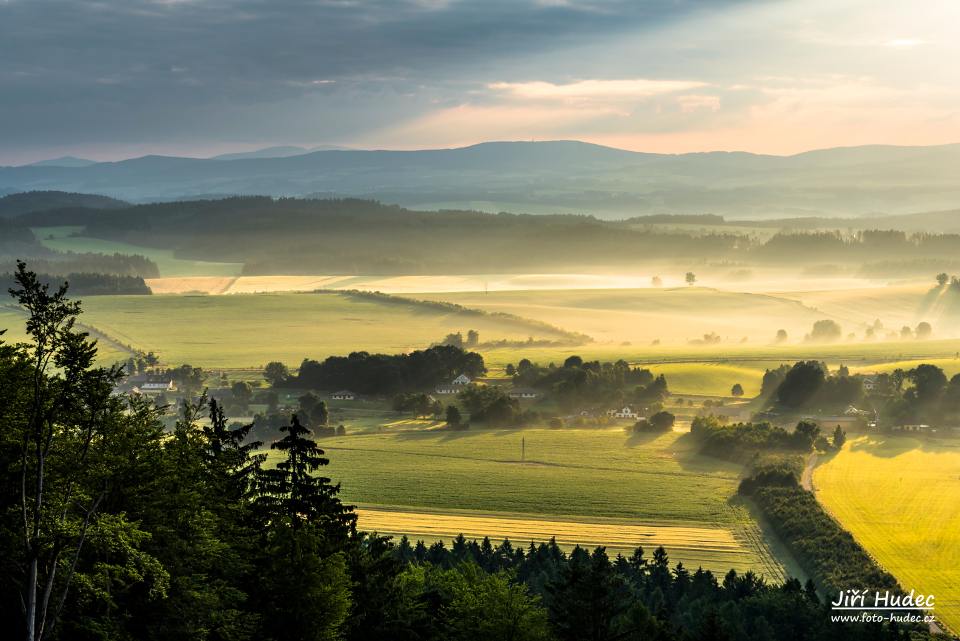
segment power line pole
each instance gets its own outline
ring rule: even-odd
[[[522,437],[521,444],[521,462],[525,462],[525,437]]]

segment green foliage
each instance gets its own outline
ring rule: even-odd
[[[567,358],[562,367],[541,366],[524,359],[517,365],[513,379],[514,384],[543,390],[563,407],[570,410],[585,407],[608,407],[630,403],[646,406],[658,406],[669,394],[666,380],[662,375],[655,377],[651,371],[643,368],[631,368],[626,361],[606,362],[595,361],[585,362],[580,356],[574,355]]]
[[[290,374],[286,365],[281,362],[274,361],[267,364],[264,369],[263,375],[264,379],[272,385],[277,386],[282,385],[289,378]]]
[[[641,419],[632,427],[635,432],[667,432],[673,429],[675,421],[675,417],[672,413],[665,411],[658,411],[648,418]]]
[[[469,385],[459,393],[458,398],[469,413],[471,422],[484,423],[493,426],[519,426],[525,419],[518,400],[510,397],[502,388],[496,386],[476,385]]]
[[[742,461],[758,452],[778,449],[797,450],[803,452],[809,452],[819,434],[819,428],[816,424],[804,421],[799,422],[792,433],[766,422],[725,424],[713,416],[695,417],[691,424],[691,434],[700,444],[703,451],[710,454]]]
[[[896,580],[878,566],[848,532],[842,529],[823,509],[812,494],[783,478],[767,474],[741,486],[743,491],[759,506],[777,533],[820,588],[831,595],[848,588],[899,589]]]
[[[414,351],[408,354],[390,355],[355,352],[346,357],[332,356],[322,362],[304,360],[300,367],[297,377],[290,379],[290,384],[301,388],[324,389],[346,388],[363,393],[381,394],[407,390],[419,390],[431,388],[442,382],[448,381],[462,373],[472,378],[482,375],[486,370],[482,356],[450,346],[435,346],[424,350]]]

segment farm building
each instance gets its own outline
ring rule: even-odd
[[[460,392],[462,388],[468,385],[472,382],[470,378],[464,374],[460,374],[449,383],[441,384],[435,389],[435,393],[441,395],[447,395],[456,394]]]
[[[176,387],[172,380],[166,380],[164,381],[155,381],[145,382],[133,388],[135,392],[148,395],[165,393],[170,392],[176,392]]]
[[[332,394],[330,399],[336,400],[340,400],[351,401],[356,399],[356,395],[352,392],[348,390],[342,390]]]
[[[641,418],[639,414],[629,406],[618,409],[614,409],[608,410],[607,414],[615,418],[619,418],[636,419]]]
[[[507,394],[512,398],[521,399],[535,399],[539,397],[539,393],[537,390],[530,388],[512,388]]]

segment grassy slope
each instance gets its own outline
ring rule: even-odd
[[[343,496],[349,501],[382,506],[400,506],[422,513],[468,510],[471,517],[509,516],[515,519],[549,519],[563,522],[567,536],[577,536],[572,521],[600,522],[612,518],[623,524],[704,528],[704,532],[658,531],[653,539],[674,543],[676,558],[717,569],[726,567],[757,568],[769,576],[777,576],[777,566],[765,558],[767,547],[759,542],[757,528],[743,508],[730,502],[736,491],[740,467],[697,455],[686,438],[677,433],[645,438],[632,437],[617,429],[443,432],[402,429],[325,439],[321,443],[331,457],[330,474],[342,484]],[[492,522],[488,534],[495,535],[517,524]],[[532,529],[545,539],[556,526],[536,527]],[[526,463],[520,463],[521,438],[526,441]],[[634,541],[649,549],[651,540]],[[730,533],[738,544],[731,547]],[[476,527],[476,523],[465,523],[463,527]],[[597,533],[579,533],[588,538]]]
[[[390,352],[400,352],[425,347],[454,331],[478,330],[482,340],[524,340],[530,336],[553,340],[559,338],[551,331],[519,320],[482,316],[415,306],[356,299],[333,293],[312,294],[273,294],[234,296],[112,296],[90,297],[84,301],[84,320],[122,343],[144,350],[155,350],[168,364],[188,363],[208,367],[258,367],[272,360],[280,360],[296,367],[305,357],[318,358],[360,350]]]
[[[11,344],[28,340],[25,332],[24,323],[26,316],[22,313],[14,309],[6,307],[0,307],[0,330],[7,329],[6,333],[0,336],[0,341]],[[94,338],[98,338],[98,363],[107,364],[124,361],[128,358],[129,353],[119,345],[94,334]],[[89,319],[81,317],[81,322]]]
[[[955,442],[950,446],[904,437],[864,437],[851,441],[836,457],[815,469],[814,482],[818,499],[858,540],[872,555],[906,587],[936,597],[936,614],[953,630],[960,630],[960,449]]]

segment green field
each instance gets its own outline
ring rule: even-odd
[[[12,306],[0,305],[0,330],[7,330],[4,334],[0,336],[0,341],[10,344],[28,341],[24,326],[26,315]],[[81,329],[90,332],[98,342],[98,362],[105,365],[124,361],[131,355],[123,346],[116,343],[93,328],[81,324]]]
[[[142,255],[157,263],[161,276],[165,277],[188,276],[235,276],[241,273],[242,263],[228,263],[192,260],[177,258],[172,250],[157,249],[125,243],[75,235],[83,231],[83,227],[41,227],[33,229],[35,235],[40,242],[47,247],[58,251],[82,253],[87,252],[110,254],[117,253]]]
[[[441,340],[450,332],[478,330],[482,340],[525,340],[530,337],[554,340],[565,338],[562,334],[523,320],[473,314],[418,305],[361,299],[335,293],[311,293],[307,294],[267,294],[220,296],[89,296],[83,303],[83,320],[121,343],[143,351],[155,351],[168,364],[190,363],[202,367],[255,368],[275,359],[296,366],[306,357],[317,359],[361,350],[394,353],[423,348]]]
[[[92,296],[84,299],[82,321],[115,342],[100,341],[108,358],[120,357],[126,348],[157,352],[166,364],[178,365],[185,362],[208,368],[255,369],[272,360],[280,360],[295,368],[305,358],[319,358],[359,350],[394,353],[426,347],[451,332],[478,329],[482,342],[501,340],[523,341],[531,337],[555,341],[566,337],[546,327],[519,319],[437,309],[402,301],[385,302],[326,292],[235,295]],[[717,345],[588,343],[574,346],[523,346],[479,349],[494,374],[523,358],[542,363],[562,363],[570,354],[607,361],[622,359],[665,373],[674,393],[726,396],[734,383],[741,383],[748,397],[758,393],[764,370],[811,357],[832,365],[846,364],[855,372],[874,372],[913,367],[922,362],[934,362],[950,375],[960,371],[960,340],[902,341],[855,341],[821,345],[791,342],[779,345],[735,342]],[[20,327],[23,321],[10,312],[0,312],[0,321],[11,327]],[[543,314],[540,318],[569,330],[566,316]],[[689,290],[681,290],[677,295],[685,297]]]
[[[814,484],[818,499],[905,588],[935,595],[936,615],[953,630],[960,630],[960,442],[921,440],[908,437],[863,437],[850,441],[840,453],[814,471]]]
[[[516,531],[518,520],[526,523],[539,539],[562,533],[570,540],[611,544],[622,551],[639,543],[649,550],[652,543],[673,544],[676,560],[717,570],[754,568],[770,578],[782,578],[782,568],[775,562],[747,510],[734,499],[741,467],[698,455],[686,437],[677,432],[655,437],[628,436],[621,428],[568,430],[536,429],[456,432],[387,427],[381,432],[352,434],[320,441],[332,461],[328,473],[342,484],[343,497],[350,502],[425,515],[413,523],[396,524],[392,531],[437,535],[420,529],[442,516],[461,515],[465,521],[442,526],[451,531],[481,527],[474,519],[484,519],[485,534],[493,537]],[[651,532],[628,545],[622,535],[636,526],[646,526]],[[606,524],[607,534],[588,529],[590,524]],[[377,529],[391,531],[381,512]],[[521,462],[521,440],[525,441],[525,459]]]

